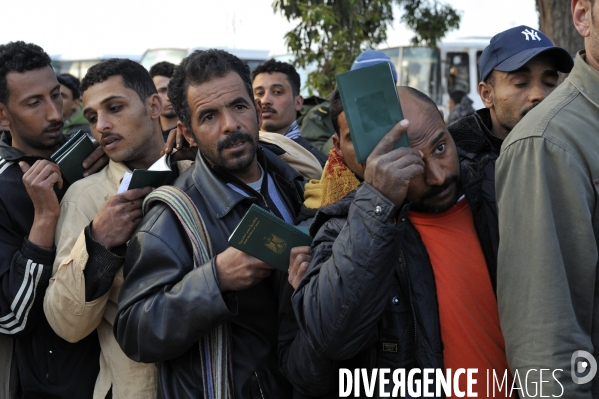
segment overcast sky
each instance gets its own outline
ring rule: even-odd
[[[121,0],[86,1],[82,0],[0,0],[2,12],[0,19],[0,43],[22,40],[39,44],[51,55],[61,54],[66,58],[91,58],[107,54],[123,54],[140,55],[148,48],[166,47],[223,46],[251,49],[265,49],[277,54],[287,53],[283,37],[293,26],[278,14],[274,14],[271,0],[147,0],[143,1]],[[449,38],[472,36],[492,36],[496,33],[514,26],[525,25],[538,29],[538,17],[535,7],[535,0],[448,0],[450,4],[462,11],[462,21],[460,30],[449,34]],[[412,35],[396,21],[388,32],[388,46],[406,43]]]

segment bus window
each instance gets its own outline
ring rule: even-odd
[[[398,72],[398,86],[409,86],[417,89],[425,93],[439,105],[441,102],[441,97],[438,89],[440,80],[439,69],[439,50],[427,47],[400,47],[396,57],[392,57],[391,54],[387,53],[395,64]]]
[[[145,68],[149,70],[153,65],[159,62],[166,61],[170,62],[177,65],[188,55],[188,50],[184,49],[178,49],[173,48],[169,49],[157,49],[147,50],[143,56],[140,62]]]
[[[469,73],[469,55],[465,52],[447,52],[447,72],[448,94],[458,90],[468,93],[470,92]]]

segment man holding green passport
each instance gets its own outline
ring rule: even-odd
[[[340,368],[376,368],[405,369],[406,376],[412,369],[437,368],[444,369],[477,368],[481,371],[493,369],[497,375],[505,375],[507,364],[494,293],[498,242],[492,162],[461,169],[456,147],[434,102],[416,89],[399,86],[398,93],[406,119],[395,126],[377,145],[365,164],[358,163],[339,94],[335,93],[331,102],[332,120],[337,134],[334,138],[334,151],[337,157],[329,157],[329,169],[323,174],[322,205],[309,229],[314,239],[311,253],[313,258],[304,279],[299,283],[292,300],[300,332],[285,343],[290,334],[281,337],[280,354],[282,370],[298,391],[310,396],[327,395],[345,384],[337,380]],[[392,148],[402,134],[408,134],[412,147]],[[482,380],[475,388],[479,396],[485,396],[486,387]],[[465,391],[466,379],[459,379],[459,390]],[[381,388],[388,393],[393,387],[393,382]],[[428,391],[435,392],[435,386],[429,386]]]
[[[294,317],[290,307],[291,286],[282,272],[255,258],[228,245],[228,239],[250,206],[255,204],[292,224],[301,204],[304,180],[301,175],[272,152],[259,145],[259,129],[262,115],[260,102],[254,99],[248,65],[223,50],[195,51],[182,61],[173,76],[168,88],[169,96],[179,118],[178,127],[189,141],[199,148],[195,166],[172,184],[185,192],[198,210],[206,227],[204,241],[213,248],[207,259],[194,266],[192,244],[184,227],[171,209],[161,203],[151,207],[129,244],[125,266],[125,280],[122,287],[114,330],[117,339],[126,354],[136,361],[157,362],[164,398],[201,397],[215,391],[215,397],[254,398],[291,398],[293,389],[278,370],[277,352],[279,323],[289,323]],[[212,342],[214,334],[222,338]]]

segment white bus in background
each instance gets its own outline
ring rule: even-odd
[[[490,37],[474,37],[469,38],[450,40],[442,40],[436,48],[410,45],[378,49],[390,57],[398,72],[398,85],[407,85],[418,89],[430,96],[443,111],[446,119],[449,113],[448,107],[449,103],[449,93],[458,90],[464,91],[473,102],[473,108],[476,110],[484,107],[477,90],[479,80],[478,61],[483,50],[490,43]]]
[[[94,65],[110,58],[127,58],[137,62],[140,60],[140,55],[105,54],[97,57],[80,58],[69,56],[65,56],[61,55],[51,56],[51,64],[57,74],[66,73],[71,74],[81,80],[85,75],[90,67]]]
[[[140,62],[148,71],[153,65],[159,62],[167,61],[177,65],[188,55],[197,50],[205,50],[210,49],[207,47],[195,47],[191,48],[166,48],[148,49],[142,56]],[[242,49],[223,47],[216,47],[226,51],[236,56],[247,63],[251,70],[255,69],[258,65],[268,59],[269,50],[262,50]]]

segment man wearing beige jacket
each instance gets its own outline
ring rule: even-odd
[[[514,128],[503,143],[496,170],[496,182],[500,236],[497,293],[501,325],[504,336],[510,369],[522,389],[518,391],[520,397],[559,397],[571,399],[589,399],[599,397],[599,378],[595,377],[599,352],[599,136],[597,130],[599,112],[599,0],[572,0],[571,7],[575,27],[584,40],[585,50],[578,53],[568,78],[540,104],[529,112]]]
[[[116,312],[118,296],[123,279],[122,268],[127,242],[142,216],[141,203],[151,188],[135,189],[116,194],[125,173],[135,169],[146,169],[159,159],[164,144],[159,120],[162,104],[149,74],[141,65],[129,60],[111,59],[92,67],[82,82],[84,115],[90,122],[92,132],[110,159],[109,165],[101,172],[77,182],[70,187],[61,203],[61,212],[56,231],[57,254],[52,277],[44,299],[44,310],[50,325],[58,335],[70,342],[76,342],[97,331],[101,347],[100,360],[100,371],[94,390],[94,398],[104,399],[110,390],[114,399],[156,398],[156,365],[137,363],[126,357],[115,340],[111,329]],[[179,163],[174,166],[170,181],[177,177],[183,166]],[[91,364],[99,359],[89,359]]]

